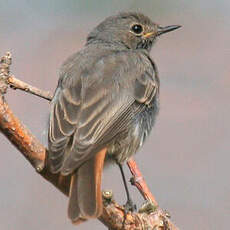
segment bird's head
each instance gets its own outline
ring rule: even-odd
[[[113,16],[107,18],[102,22],[89,34],[87,39],[87,43],[96,42],[101,42],[112,43],[116,44],[123,45],[127,48],[132,49],[145,49],[150,50],[156,38],[165,33],[172,31],[181,27],[182,26],[176,25],[162,27],[157,24],[153,22],[146,16],[140,13],[130,12],[121,13],[117,15]]]

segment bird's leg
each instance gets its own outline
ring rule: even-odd
[[[123,169],[123,165],[119,163],[117,163],[120,169],[123,181],[124,184],[127,197],[127,201],[125,205],[124,206],[126,212],[132,211],[130,212],[136,211],[136,206],[133,202],[130,196],[130,193],[129,192],[127,183]]]

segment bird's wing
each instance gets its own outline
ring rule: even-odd
[[[52,171],[57,171],[61,170],[63,174],[69,174],[85,161],[90,158],[91,154],[98,150],[97,148],[105,146],[112,139],[123,130],[127,130],[135,114],[140,111],[144,104],[148,105],[156,93],[156,83],[154,76],[154,69],[152,64],[145,55],[129,52],[118,52],[101,58],[86,70],[84,70],[80,76],[76,76],[74,71],[69,71],[57,90],[51,108],[49,135],[49,159]],[[137,105],[133,106],[134,102]]]

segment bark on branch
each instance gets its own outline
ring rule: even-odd
[[[5,100],[4,95],[7,91],[8,86],[28,92],[51,101],[52,95],[50,92],[43,91],[34,87],[15,78],[10,75],[9,67],[11,63],[11,53],[5,53],[7,54],[0,59],[0,130],[7,138],[31,164],[43,178],[53,184],[56,188],[67,196],[69,195],[70,177],[65,177],[58,174],[54,174],[50,173],[45,164],[47,150],[39,141],[22,123],[14,114]],[[151,193],[140,172],[133,158],[128,164],[130,170],[134,177],[133,182],[145,199],[151,201],[141,208],[138,213],[130,213],[125,217],[124,208],[116,203],[113,199],[111,192],[103,192],[104,205],[103,212],[99,220],[110,229],[132,229],[141,230],[145,229],[164,230],[179,230],[171,221],[166,213],[160,209],[154,197]]]

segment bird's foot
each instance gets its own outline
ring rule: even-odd
[[[136,203],[135,205],[131,199],[130,199],[128,200],[127,201],[125,205],[124,204],[125,213],[127,214],[129,212],[133,212],[137,210],[137,208]]]

